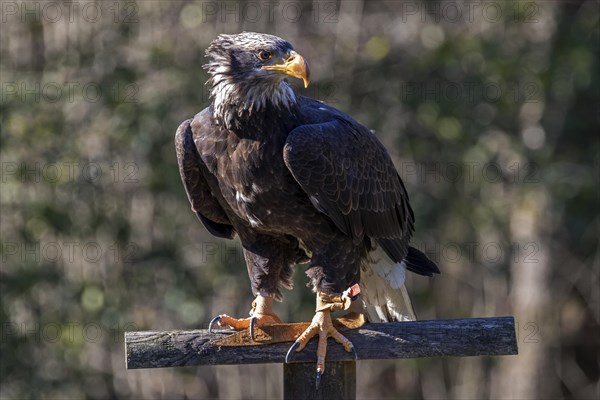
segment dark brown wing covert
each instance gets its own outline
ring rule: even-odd
[[[413,231],[414,217],[408,201],[408,196],[403,184],[386,150],[373,133],[360,125],[338,118],[331,121],[315,124],[301,126],[293,130],[288,137],[284,150],[284,160],[292,174],[317,208],[331,218],[339,229],[353,238],[357,244],[366,236],[377,240],[390,257],[398,262],[402,261],[408,253],[408,242]]]
[[[202,173],[202,168],[206,168],[203,163],[198,153],[194,140],[194,136],[191,124],[192,120],[187,120],[182,123],[177,130],[175,139],[176,151],[180,175],[193,210],[200,220],[210,233],[218,237],[232,239],[235,234],[233,227],[229,224],[229,219],[212,193]],[[201,129],[210,129],[210,127],[204,127]]]

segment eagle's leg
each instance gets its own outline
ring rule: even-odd
[[[220,315],[214,318],[209,326],[209,332],[216,321],[221,326],[228,326],[236,330],[250,329],[250,337],[254,340],[254,328],[269,325],[282,323],[281,319],[273,312],[272,305],[274,299],[281,300],[280,288],[291,288],[292,265],[307,258],[305,252],[300,248],[297,240],[283,240],[266,235],[256,235],[255,233],[242,230],[243,227],[238,227],[238,233],[243,240],[244,247],[243,251],[252,285],[252,290],[257,295],[253,302],[249,318],[239,319],[224,315]],[[263,254],[270,254],[269,258]]]
[[[349,290],[340,295],[334,295],[319,293],[317,295],[317,306],[316,313],[309,326],[296,340],[289,350],[286,356],[286,362],[288,362],[293,351],[299,352],[303,350],[312,337],[318,336],[316,379],[316,385],[318,389],[321,377],[325,370],[325,363],[327,348],[327,341],[330,336],[338,343],[342,345],[347,352],[353,352],[356,359],[357,354],[352,343],[335,328],[331,316],[331,312],[339,310],[349,310],[352,306],[352,302]],[[361,314],[357,313],[353,313],[346,319],[346,323],[340,321],[339,325],[357,328],[361,326],[364,321]]]
[[[269,296],[264,296],[259,294],[253,302],[249,318],[237,319],[224,314],[218,316],[213,319],[209,326],[209,332],[212,332],[212,326],[216,323],[220,326],[227,326],[237,330],[250,329],[250,336],[254,339],[254,327],[258,327],[266,325],[277,324],[282,323],[281,319],[273,312],[272,308],[273,298]]]

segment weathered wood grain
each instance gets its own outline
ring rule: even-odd
[[[492,318],[481,318],[403,322],[379,324],[366,324],[358,330],[344,332],[345,336],[353,342],[358,354],[358,359],[391,359],[444,356],[512,355],[518,352],[515,332],[514,319],[510,317],[496,317]],[[265,345],[237,347],[215,346],[211,341],[233,333],[229,330],[221,330],[209,335],[207,330],[193,330],[189,331],[139,332],[125,332],[126,361],[128,369],[202,365],[219,365],[269,363],[283,363],[287,350],[292,343],[281,343]],[[353,361],[352,356],[344,351],[342,347],[330,339],[327,354],[327,361]],[[305,350],[295,355],[293,362],[316,362],[316,340],[312,340]]]

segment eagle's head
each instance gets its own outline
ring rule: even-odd
[[[309,82],[309,68],[303,57],[294,50],[290,43],[276,36],[251,32],[244,32],[239,34],[229,35],[221,34],[211,43],[206,52],[209,62],[205,67],[211,76],[207,82],[210,87],[210,92],[213,103],[215,118],[229,128],[236,123],[237,119],[271,107],[277,110],[291,110],[296,103],[296,96],[286,77],[290,76],[302,79],[306,88]]]

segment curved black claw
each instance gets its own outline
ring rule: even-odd
[[[221,316],[220,315],[215,317],[210,321],[209,325],[208,330],[209,333],[213,333],[212,331],[213,325],[221,320]]]
[[[289,349],[286,355],[285,362],[285,363],[289,363],[290,359],[290,354],[291,356],[298,347],[299,347],[300,343],[301,342],[295,341]]]
[[[250,318],[249,327],[250,340],[254,341],[254,336],[255,324],[257,320],[257,317],[253,316]]]
[[[316,380],[315,382],[316,386],[316,390],[320,389],[319,388],[322,374],[322,370],[319,368],[317,368],[316,375]]]

